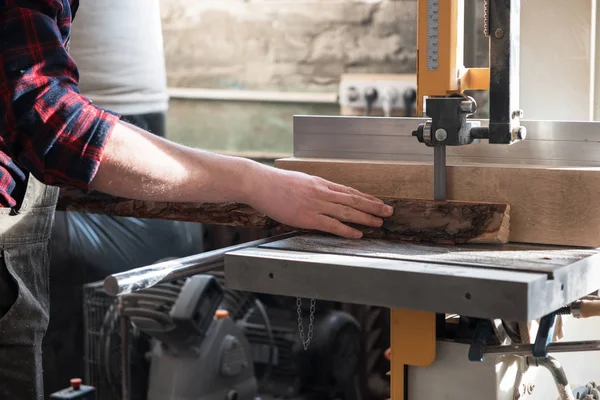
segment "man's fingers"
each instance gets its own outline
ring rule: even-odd
[[[326,203],[322,212],[324,214],[340,221],[358,224],[371,227],[381,227],[383,220],[369,213],[361,211],[349,206],[331,203]]]
[[[335,235],[350,239],[358,239],[362,237],[362,232],[356,229],[350,227],[342,223],[336,219],[329,217],[325,215],[319,215],[316,219],[316,223],[314,229],[325,232]]]
[[[393,213],[393,208],[390,206],[378,201],[373,201],[363,197],[351,194],[342,193],[331,191],[327,197],[329,201],[361,211],[379,217],[390,217]]]

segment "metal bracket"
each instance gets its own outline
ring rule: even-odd
[[[482,362],[484,357],[484,353],[487,346],[495,334],[494,327],[490,320],[478,320],[475,332],[473,337],[473,341],[469,349],[468,357],[470,361],[475,362]]]
[[[475,362],[482,362],[488,345],[495,335],[494,326],[490,320],[478,320],[473,339],[468,355],[470,361]],[[556,318],[559,315],[555,312],[543,317],[540,322],[535,342],[532,348],[533,357],[538,358],[548,358],[548,348],[554,335]]]
[[[548,358],[548,347],[553,339],[556,323],[557,313],[553,313],[543,317],[540,321],[539,327],[537,333],[535,342],[533,346],[533,356],[537,358]]]
[[[427,108],[426,115],[432,119],[424,124],[419,125],[416,130],[412,132],[412,136],[416,137],[420,143],[424,143],[427,147],[448,146],[461,146],[479,142],[480,137],[476,137],[471,133],[474,128],[479,128],[480,124],[478,120],[467,120],[467,117],[476,112],[477,108],[475,100],[469,96],[453,95],[454,96],[443,97],[427,98]]]

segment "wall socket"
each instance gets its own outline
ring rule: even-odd
[[[373,110],[383,110],[386,108],[391,111],[405,111],[407,106],[405,99],[405,95],[410,95],[412,101],[408,103],[412,115],[416,106],[416,86],[417,79],[415,74],[394,74],[390,75],[370,74],[346,74],[341,76],[339,90],[339,103],[341,108],[366,109],[369,107]],[[369,100],[373,102],[370,105]]]

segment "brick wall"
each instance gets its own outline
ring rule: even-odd
[[[347,72],[399,73],[415,71],[416,0],[319,0],[161,0],[164,36],[169,82],[170,86],[216,88],[245,88],[267,90],[312,91],[336,91],[340,74]]]

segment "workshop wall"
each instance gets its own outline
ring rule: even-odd
[[[160,0],[168,81],[169,87],[269,90],[279,91],[336,93],[340,75],[344,73],[414,73],[416,65],[416,0]],[[297,114],[338,114],[339,108],[335,105],[294,105],[172,100],[168,127],[170,139],[214,150],[288,153],[292,151],[292,115]]]
[[[163,26],[169,85],[178,87],[243,88],[266,90],[313,91],[335,91],[340,74],[348,72],[402,73],[415,71],[416,49],[416,0],[394,0],[372,1],[344,0],[161,0],[163,15]]]

